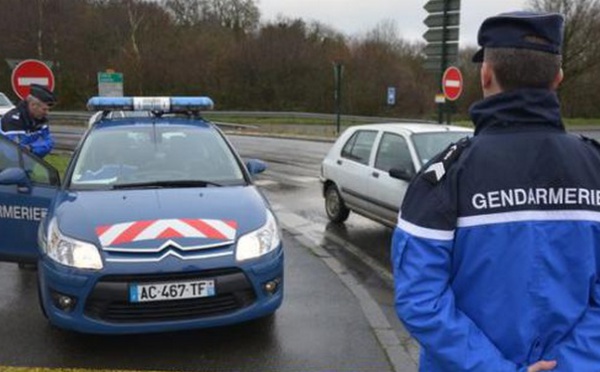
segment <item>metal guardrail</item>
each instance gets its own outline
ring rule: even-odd
[[[234,116],[270,118],[314,119],[334,122],[337,119],[335,114],[312,113],[300,112],[278,112],[256,111],[210,111],[209,115],[213,117],[216,116]],[[87,122],[93,113],[85,111],[52,111],[49,116],[50,120],[65,122],[69,121],[82,123],[82,125],[87,125]],[[427,120],[384,117],[361,116],[353,115],[342,115],[341,118],[344,121],[350,121],[370,123],[383,122],[398,122],[421,123],[432,123],[432,121]]]
[[[211,121],[224,130],[229,130],[245,132],[261,132],[265,134],[273,134],[273,132],[292,132],[299,138],[324,138],[331,139],[336,137],[335,128],[332,126],[336,118],[334,114],[305,113],[295,112],[271,112],[255,111],[251,112],[241,111],[210,111]],[[81,136],[87,128],[89,120],[94,113],[86,111],[52,111],[49,115],[51,129],[55,136],[57,149],[65,151],[72,151],[78,143]],[[219,116],[226,117],[243,116],[241,117],[271,118],[300,119],[313,119],[330,121],[332,125],[306,124],[279,124],[252,125],[223,122],[214,119]],[[343,115],[341,120],[362,123],[400,122],[419,123],[432,123],[431,121],[408,119]],[[342,130],[348,125],[343,125]]]

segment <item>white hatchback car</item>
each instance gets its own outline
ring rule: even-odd
[[[321,179],[325,201],[325,209],[329,219],[333,222],[340,223],[345,221],[351,211],[391,227],[396,226],[399,209],[409,182],[424,164],[449,145],[472,134],[473,130],[457,126],[429,124],[385,123],[354,126],[347,129],[337,140],[323,161],[321,168]]]

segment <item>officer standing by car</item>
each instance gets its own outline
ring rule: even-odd
[[[434,158],[412,182],[404,200],[392,244],[392,262],[394,270],[397,314],[421,345],[420,371],[600,371],[600,143],[567,133],[562,123],[556,90],[562,79],[561,52],[564,18],[559,14],[516,12],[502,14],[486,19],[480,27],[477,41],[482,48],[472,59],[482,63],[480,77],[484,99],[471,106],[470,113],[476,129],[473,138],[460,141]]]
[[[55,95],[47,87],[36,84],[31,84],[30,94],[13,109],[7,112],[1,119],[1,124],[0,133],[9,138],[39,157],[42,158],[51,152],[54,145],[54,141],[49,130],[47,115],[51,107],[55,104],[56,100]]]

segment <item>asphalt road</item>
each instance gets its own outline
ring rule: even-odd
[[[286,252],[285,299],[282,307],[273,318],[230,327],[174,333],[128,336],[95,336],[78,334],[57,329],[49,325],[38,309],[36,293],[36,271],[19,270],[15,264],[0,264],[0,371],[3,366],[154,370],[205,371],[390,371],[394,370],[369,320],[370,312],[363,309],[364,301],[357,300],[355,293],[359,285],[345,283],[323,260],[306,247],[301,245],[287,232],[284,238]],[[406,369],[396,369],[404,371],[415,370],[408,359]]]

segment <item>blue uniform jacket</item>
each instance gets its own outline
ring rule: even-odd
[[[1,119],[0,133],[26,148],[39,157],[42,158],[51,152],[54,146],[54,142],[49,130],[46,119],[41,120],[37,120],[31,117],[28,111],[26,101],[21,101],[15,108],[7,112]]]
[[[396,308],[399,317],[421,346],[420,370],[429,372],[444,371],[525,371],[527,366],[542,359],[557,359],[557,371],[600,372],[600,163],[600,151],[597,143],[565,132],[560,117],[560,108],[556,94],[549,91],[528,89],[495,95],[476,103],[470,110],[476,129],[474,137],[447,150],[431,161],[411,183],[404,200],[392,241],[392,262],[395,276]]]

